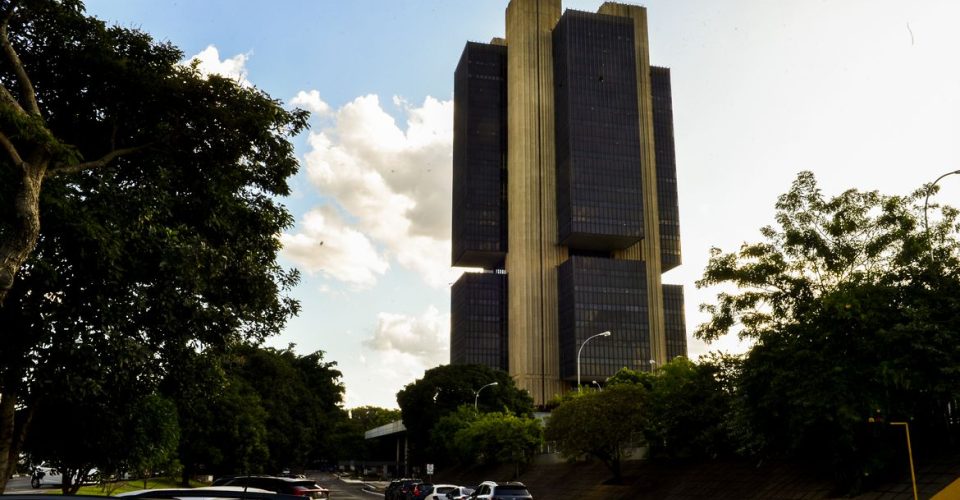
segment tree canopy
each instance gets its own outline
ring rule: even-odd
[[[529,415],[533,409],[532,399],[528,393],[516,387],[514,380],[508,373],[481,365],[444,365],[427,370],[422,378],[408,385],[397,394],[397,401],[402,413],[403,424],[407,429],[413,456],[418,460],[425,458],[429,452],[432,461],[441,462],[440,457],[447,458],[444,447],[438,443],[433,446],[430,439],[432,429],[443,416],[454,411],[463,404],[473,405],[475,399],[481,412],[494,411],[508,411],[518,415]],[[498,384],[484,389],[477,398],[476,391],[493,381]]]
[[[0,296],[0,488],[5,484],[34,411],[46,393],[37,389],[48,380],[60,379],[65,391],[85,391],[91,397],[103,397],[107,381],[131,383],[149,393],[167,373],[197,350],[222,348],[245,339],[258,340],[277,332],[300,306],[284,295],[299,276],[277,265],[278,235],[293,219],[275,197],[289,193],[287,179],[299,169],[289,138],[305,128],[307,112],[287,110],[263,92],[217,75],[203,76],[194,68],[180,63],[184,54],[171,44],[155,42],[141,31],[111,26],[85,15],[78,0],[25,0],[2,3],[0,14],[0,204]],[[55,377],[68,360],[81,362],[76,376]],[[95,367],[111,365],[110,375]]]
[[[570,397],[552,411],[545,428],[545,440],[554,441],[561,454],[571,457],[587,454],[603,462],[612,471],[614,483],[622,481],[621,462],[627,448],[638,446],[643,442],[643,432],[649,415],[647,390],[640,384],[623,383],[609,386],[602,391],[590,391]]]
[[[695,333],[706,341],[731,332],[756,340],[739,369],[735,413],[741,416],[742,445],[764,456],[824,457],[847,489],[856,489],[864,477],[877,477],[894,462],[892,457],[902,450],[902,440],[890,440],[886,422],[909,421],[917,450],[931,450],[953,442],[949,413],[960,396],[960,252],[956,209],[933,205],[929,236],[923,224],[923,201],[929,186],[903,197],[851,190],[831,198],[824,197],[810,172],[803,172],[776,204],[776,225],[762,228],[763,242],[743,245],[735,254],[714,249],[699,286],[732,285],[733,291],[719,292],[716,303],[702,306],[711,316]]]

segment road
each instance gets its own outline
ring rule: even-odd
[[[33,489],[30,485],[30,476],[18,477],[11,478],[8,482],[4,493],[9,494],[14,494],[37,493],[43,492],[48,493],[55,489],[51,487],[46,487],[42,489]]]
[[[330,494],[331,500],[375,500],[382,499],[383,495],[379,493],[375,494],[363,491],[361,483],[349,483],[341,481],[333,475],[326,474],[322,474],[311,477],[316,480],[324,487],[330,490]],[[30,485],[30,477],[25,477],[21,478],[12,478],[8,482],[5,494],[48,493],[56,490],[56,488],[33,489]]]
[[[382,493],[372,493],[363,491],[361,483],[345,482],[341,481],[333,475],[325,474],[320,474],[311,477],[324,487],[330,490],[330,496],[331,500],[376,500],[384,498]]]

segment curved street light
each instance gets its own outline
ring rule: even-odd
[[[929,199],[931,192],[940,180],[950,175],[956,174],[960,174],[960,170],[956,170],[954,171],[948,172],[940,176],[928,187],[925,199],[924,210],[924,222],[925,230],[928,246],[928,250],[931,260],[933,259],[933,255],[932,242],[930,238],[927,213]]]
[[[581,383],[581,379],[580,356],[584,346],[591,340],[597,337],[603,336],[606,337],[611,335],[611,331],[606,331],[601,333],[594,335],[588,338],[583,342],[578,350],[577,357],[577,380],[578,392],[582,392]]]
[[[473,392],[475,392],[475,411],[478,411],[478,401],[479,395],[482,390],[487,387],[493,386],[497,386],[499,382],[492,382],[481,387],[477,390]]]

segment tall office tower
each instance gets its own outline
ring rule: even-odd
[[[539,405],[576,385],[578,350],[582,383],[604,379],[623,367],[648,370],[686,352],[682,286],[661,284],[661,273],[680,265],[679,225],[669,69],[649,66],[645,8],[606,2],[596,13],[561,11],[560,0],[511,0],[506,10],[506,39],[495,39],[489,44],[468,42],[455,72],[452,265],[482,268],[482,273],[465,273],[451,289],[451,363],[480,363],[507,370]],[[587,339],[606,330],[613,333],[584,344]]]

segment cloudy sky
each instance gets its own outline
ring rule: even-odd
[[[304,279],[294,292],[304,309],[270,345],[296,344],[298,352],[325,351],[344,373],[347,407],[369,404],[396,408],[395,392],[430,368],[449,361],[449,286],[460,272],[449,267],[453,71],[466,41],[485,41],[504,34],[503,15],[508,0],[205,0],[201,2],[142,0],[86,0],[88,12],[110,22],[142,29],[200,59],[203,70],[232,76],[286,103],[312,111],[311,130],[295,139],[302,166],[286,202],[297,224],[281,235],[283,264],[301,269]],[[702,273],[711,245],[734,251],[742,242],[758,240],[758,228],[772,222],[773,203],[800,170],[812,170],[828,195],[853,187],[902,195],[960,166],[960,34],[960,3],[952,1],[835,0],[776,2],[757,0],[650,0],[648,10],[652,64],[672,67],[678,175],[684,265],[666,274],[663,282],[685,285],[688,332],[704,319],[697,305],[710,301],[716,291],[695,289],[694,282]],[[724,339],[709,346],[690,338],[690,357],[715,349],[742,350],[736,339]],[[940,201],[958,205],[960,175],[943,180]],[[567,0],[563,7],[596,12],[598,0]]]

